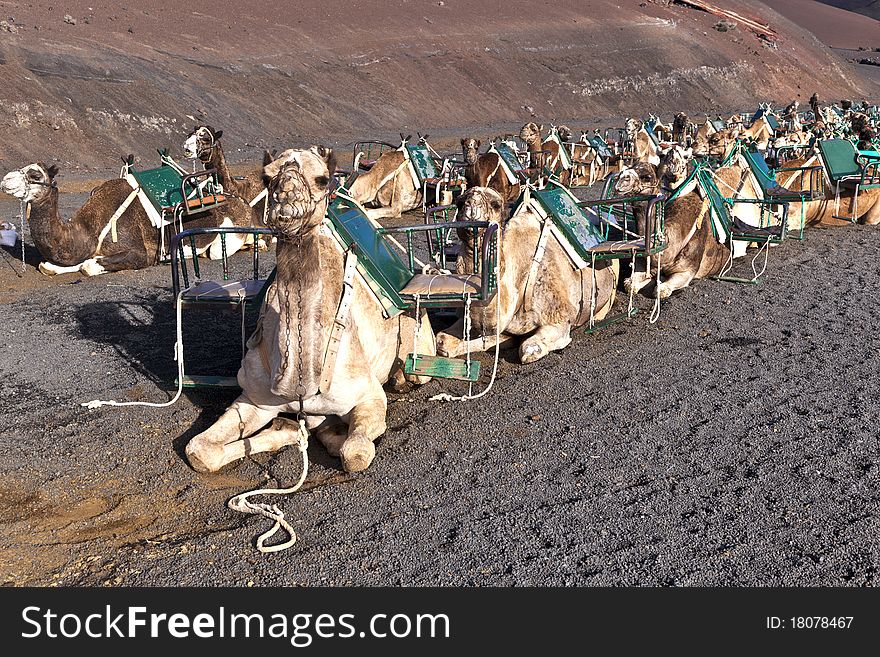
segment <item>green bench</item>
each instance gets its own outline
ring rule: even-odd
[[[754,263],[760,252],[752,260],[753,277],[749,279],[726,275],[732,266],[734,242],[758,243],[763,245],[762,250],[766,249],[768,258],[770,244],[779,244],[785,240],[788,211],[788,201],[779,202],[783,209],[782,221],[778,224],[765,223],[765,218],[773,216],[772,206],[777,204],[763,199],[725,198],[715,183],[712,172],[704,165],[698,164],[696,174],[698,182],[709,202],[710,217],[713,234],[719,242],[727,242],[731,255],[727,268],[714,278],[721,280],[743,283],[757,283],[766,269],[767,257],[760,273],[755,268]],[[729,211],[737,204],[756,204],[761,206],[761,226],[752,226],[744,223]]]
[[[182,322],[184,309],[238,309],[242,314],[242,328],[249,308],[259,309],[275,276],[274,266],[267,276],[261,273],[259,248],[252,248],[252,271],[246,277],[233,277],[230,272],[226,243],[227,235],[251,235],[255,243],[261,235],[272,235],[273,231],[268,228],[244,227],[209,227],[187,229],[173,236],[170,243],[172,282],[172,296],[176,312],[178,344],[178,382],[185,388],[217,387],[224,388],[234,388],[238,386],[236,376],[210,375],[186,375],[184,362]],[[222,256],[221,260],[222,274],[221,279],[208,278],[197,257],[187,258],[186,247],[195,254],[197,238],[206,235],[220,237]],[[246,347],[242,343],[242,356]]]
[[[498,225],[490,222],[453,222],[386,228],[374,224],[359,204],[348,196],[346,189],[337,189],[328,206],[325,225],[344,250],[353,250],[357,258],[357,269],[382,306],[386,317],[392,317],[413,308],[443,308],[486,304],[493,298],[497,289],[496,270],[498,258]],[[422,267],[415,255],[414,237],[418,234],[449,229],[473,231],[477,252],[473,273],[463,274],[445,272],[433,267]],[[409,374],[476,381],[480,375],[478,361],[454,359],[413,353],[407,356],[405,372]],[[406,244],[395,244],[396,236],[401,236]]]
[[[801,215],[798,239],[803,239],[805,223],[805,202],[822,199],[825,195],[824,178],[821,165],[809,167],[784,167],[771,170],[762,154],[753,144],[740,150],[745,159],[762,192],[765,200],[779,204],[796,202],[801,204]],[[809,187],[804,190],[796,191],[780,185],[776,179],[776,173],[793,172],[795,179],[800,171],[801,181],[805,175],[809,177]]]
[[[880,160],[871,154],[862,155],[848,139],[830,139],[817,142],[825,172],[831,183],[835,188],[835,195],[837,199],[841,188],[853,191],[850,217],[834,217],[853,221],[857,220],[857,201],[860,190],[880,188]]]

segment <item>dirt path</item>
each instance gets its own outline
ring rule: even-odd
[[[300,462],[294,451],[244,462],[219,476],[201,476],[190,470],[182,456],[183,444],[217,417],[235,393],[197,391],[169,409],[82,409],[79,404],[94,398],[165,401],[176,371],[171,352],[174,323],[166,267],[89,279],[72,276],[47,279],[30,272],[0,299],[5,321],[0,370],[4,423],[0,431],[0,581],[9,584],[159,585],[336,584],[661,584],[873,585],[880,560],[877,402],[868,383],[880,377],[875,319],[880,309],[876,227],[811,230],[803,244],[791,240],[773,251],[767,281],[755,287],[704,281],[669,300],[658,325],[648,325],[644,315],[592,337],[578,331],[570,348],[531,366],[516,365],[514,352],[504,353],[494,393],[482,404],[437,404],[427,398],[459,384],[438,381],[404,395],[391,395],[387,426],[374,465],[364,474],[349,476],[316,443],[310,447],[311,471],[303,492],[281,502],[302,538],[293,550],[266,558],[253,551],[251,540],[267,523],[226,509],[225,500],[271,475],[283,483],[296,479]],[[237,317],[193,317],[187,332],[187,363],[191,371],[235,371],[239,357]]]

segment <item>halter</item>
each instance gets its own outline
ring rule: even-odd
[[[206,153],[210,155],[213,151],[218,142],[215,137],[213,132],[206,126],[202,126],[195,133],[199,146],[195,156],[199,159],[202,159],[202,155]],[[201,141],[199,137],[203,130],[210,135],[211,141],[210,145],[206,147],[201,147]]]
[[[319,198],[314,197],[302,171],[300,163],[295,159],[290,159],[282,165],[277,174],[271,179],[267,189],[268,195],[267,202],[267,225],[272,214],[268,211],[268,207],[270,200],[273,206],[278,203],[276,196],[279,186],[286,173],[292,173],[298,182],[298,187],[305,192],[297,195],[291,205],[305,205],[306,200],[311,207],[300,216],[304,216],[315,209],[322,201],[328,198],[330,191],[330,185]],[[298,217],[278,214],[276,218],[289,221]],[[278,240],[285,240],[283,234],[278,236]]]

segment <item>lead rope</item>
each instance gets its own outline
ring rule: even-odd
[[[29,204],[25,201],[21,199],[20,206],[20,231],[21,253],[21,261],[22,265],[20,277],[21,277],[26,273],[25,246],[25,230],[27,219]]]
[[[297,542],[297,535],[295,531],[285,518],[284,512],[275,504],[250,502],[248,498],[257,495],[289,495],[299,490],[307,477],[309,463],[307,451],[309,433],[304,419],[300,418],[297,440],[297,448],[301,454],[303,465],[302,471],[296,484],[292,487],[283,489],[273,488],[261,488],[242,493],[231,498],[226,504],[229,508],[242,513],[260,515],[274,521],[274,525],[257,538],[256,547],[258,551],[265,554],[281,551],[289,548]],[[289,539],[282,543],[266,546],[265,542],[282,529],[289,535]]]
[[[470,376],[471,362],[471,348],[470,337],[472,325],[471,324],[471,294],[467,292],[466,296],[464,316],[464,335],[466,339],[466,371]],[[473,392],[473,382],[469,382],[468,391],[468,396],[472,396]]]
[[[656,253],[657,267],[657,275],[655,279],[655,297],[653,309],[648,322],[652,325],[658,321],[660,314],[661,301],[659,288],[661,283],[660,274],[661,252]],[[650,266],[650,262],[648,262],[648,266]]]
[[[176,300],[176,341],[174,351],[174,356],[178,366],[178,387],[175,396],[167,402],[160,403],[133,401],[129,402],[121,402],[114,400],[94,400],[79,404],[91,410],[106,406],[143,406],[157,408],[168,407],[176,403],[182,394],[184,378],[184,356],[182,326],[182,305],[181,300],[187,289],[180,292]]]

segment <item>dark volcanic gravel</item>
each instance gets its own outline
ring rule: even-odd
[[[152,585],[511,585],[872,585],[880,562],[877,403],[870,382],[880,378],[875,319],[880,308],[877,228],[855,226],[810,231],[804,244],[793,240],[772,251],[767,279],[755,287],[703,280],[666,302],[659,324],[648,325],[645,314],[593,336],[577,331],[570,347],[528,367],[515,364],[515,352],[504,352],[495,389],[480,403],[429,403],[430,396],[459,384],[437,381],[406,395],[390,395],[388,427],[372,467],[362,475],[347,475],[316,441],[309,450],[312,465],[304,491],[280,502],[301,537],[287,552],[262,557],[251,544],[269,522],[226,509],[227,498],[261,482],[266,471],[287,485],[299,475],[296,450],[242,463],[217,476],[196,475],[181,456],[186,441],[216,418],[235,393],[188,392],[175,407],[85,410],[78,403],[95,398],[165,400],[176,370],[171,355],[174,327],[167,266],[88,279],[76,276],[15,278],[9,249],[0,265],[4,332],[0,369],[5,423],[0,430],[0,575],[5,583]],[[237,316],[195,318],[187,335],[191,370],[233,368],[239,357]]]

